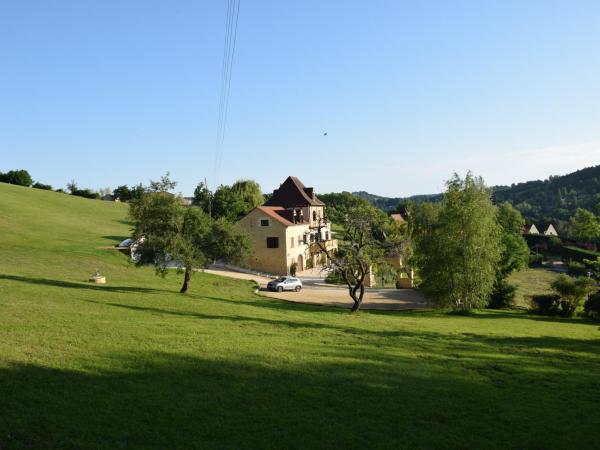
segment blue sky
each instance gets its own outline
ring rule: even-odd
[[[491,184],[506,184],[565,173],[600,162],[600,1],[448,1],[444,2],[362,1],[241,1],[236,50],[231,86],[229,117],[219,182],[230,183],[239,178],[254,178],[269,192],[288,175],[296,175],[319,192],[359,190],[394,196],[438,192],[453,171],[473,170]],[[226,1],[40,1],[0,1],[0,170],[27,168],[35,179],[61,187],[73,178],[83,187],[100,188],[149,181],[169,170],[186,196],[205,177],[214,182],[214,160],[226,7]]]

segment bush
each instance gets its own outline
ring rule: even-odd
[[[35,182],[32,186],[34,188],[44,190],[51,190],[53,189],[51,185],[44,184],[39,182]]]
[[[585,264],[575,261],[571,261],[568,265],[568,270],[570,275],[577,276],[587,276],[588,269],[587,269]]]
[[[326,283],[331,284],[343,284],[345,283],[338,272],[336,271],[331,271],[327,276],[325,280]]]
[[[540,253],[531,253],[529,256],[529,265],[538,265],[542,264],[543,260],[543,255]]]
[[[296,276],[297,270],[297,264],[298,263],[294,262],[290,265],[290,275],[292,276]]]
[[[596,293],[596,294],[589,296],[588,300],[584,303],[584,310],[586,315],[596,320],[600,320],[600,293]]]
[[[555,294],[545,294],[543,295],[533,295],[531,298],[532,308],[532,312],[543,315],[547,315],[551,316],[560,314],[560,296]]]
[[[573,317],[581,307],[585,299],[595,290],[594,283],[591,279],[583,277],[573,278],[563,275],[561,275],[551,284],[552,290],[560,296],[560,303],[561,315],[568,317]]]
[[[3,182],[16,185],[25,186],[30,187],[33,181],[29,173],[25,170],[12,170],[6,173],[0,173],[0,182]]]
[[[306,268],[309,269],[313,269],[314,267],[313,258],[311,257],[312,258],[308,258],[306,262]]]
[[[76,189],[72,190],[71,195],[76,196],[92,199],[99,199],[100,195],[98,193],[94,192],[89,189]]]
[[[489,305],[488,303],[488,308],[497,309],[509,309],[514,307],[514,301],[517,287],[509,283],[504,279],[496,282],[494,286],[494,289],[491,295]]]

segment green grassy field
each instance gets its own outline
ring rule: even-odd
[[[558,278],[559,274],[542,268],[531,268],[511,274],[509,281],[517,286],[515,301],[517,306],[523,308],[530,308],[530,297],[533,295],[544,294],[548,294],[552,292],[550,286],[553,281]]]
[[[595,448],[600,438],[600,324],[577,319],[552,319],[515,312],[486,312],[467,317],[428,312],[351,314],[345,311],[279,302],[254,295],[250,283],[203,275],[193,278],[189,296],[178,295],[180,276],[156,277],[151,269],[134,269],[123,255],[100,247],[113,245],[128,234],[126,206],[0,184],[0,448],[333,448]],[[84,282],[97,268],[109,279],[105,287]]]

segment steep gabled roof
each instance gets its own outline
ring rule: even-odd
[[[301,181],[296,177],[289,176],[279,188],[274,191],[272,197],[263,206],[277,206],[287,208],[310,206],[326,206],[323,202],[318,199],[314,193],[314,189],[305,187]]]

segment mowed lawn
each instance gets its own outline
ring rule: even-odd
[[[189,296],[177,294],[181,278],[174,274],[162,280],[151,269],[132,268],[125,256],[105,248],[128,236],[126,206],[0,184],[0,448],[333,448],[596,448],[600,439],[600,323],[538,317],[519,312],[484,312],[468,317],[429,312],[359,313],[279,302],[254,295],[251,283],[203,275],[193,278]],[[106,286],[94,286],[85,281],[97,268],[109,279]]]

